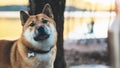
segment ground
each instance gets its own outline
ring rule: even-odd
[[[65,40],[64,43],[65,59],[67,64],[69,66],[71,66],[85,64],[98,64],[109,65],[110,61],[107,48],[107,42],[105,38],[101,38],[103,39],[94,39],[80,40]]]

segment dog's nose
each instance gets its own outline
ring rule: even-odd
[[[41,33],[39,34],[46,34],[47,32],[47,28],[44,26],[39,26],[37,30],[39,30],[37,31]]]

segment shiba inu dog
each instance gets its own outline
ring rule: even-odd
[[[0,68],[53,68],[54,61],[56,56],[56,48],[57,34],[55,22],[53,18],[53,15],[52,10],[49,4],[46,4],[43,9],[42,13],[35,15],[31,15],[31,16],[24,12],[25,11],[20,11],[20,18],[22,23],[23,29],[21,30],[23,30],[20,38],[14,41],[2,40],[0,40]]]

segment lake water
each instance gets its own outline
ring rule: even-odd
[[[115,15],[115,13],[103,12],[97,12],[93,14],[92,14],[89,12],[65,12],[65,16],[64,31],[64,39],[78,39],[93,38],[106,38],[107,36],[107,31],[110,24],[113,20]],[[19,12],[0,12],[0,39],[11,39],[9,40],[18,39],[16,38],[20,37],[22,29],[21,23],[19,19]],[[87,33],[89,32],[88,24],[90,24],[93,17],[94,23],[93,33],[91,34]]]

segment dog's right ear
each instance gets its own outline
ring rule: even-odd
[[[26,12],[22,11],[20,11],[20,17],[22,25],[23,27],[25,23],[29,17],[29,16]]]

